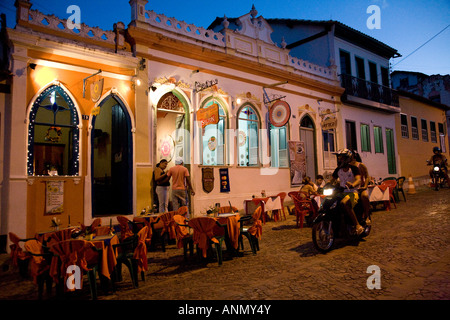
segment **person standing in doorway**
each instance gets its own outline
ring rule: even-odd
[[[183,166],[183,159],[179,156],[175,161],[175,166],[170,168],[167,174],[168,177],[172,177],[172,193],[171,198],[174,211],[178,210],[181,206],[186,206],[187,202],[187,188],[189,189],[193,197],[195,194],[191,184],[189,172],[186,167]]]
[[[162,159],[158,164],[155,169],[154,175],[155,177],[156,188],[155,192],[156,192],[158,198],[159,208],[159,212],[168,212],[169,194],[170,182],[170,178],[165,171],[166,167],[167,169],[168,162],[166,159]]]

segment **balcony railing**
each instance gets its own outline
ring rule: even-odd
[[[396,92],[390,88],[379,84],[368,81],[350,75],[342,74],[340,75],[341,81],[341,85],[345,90],[344,94],[345,94],[365,99],[372,101],[381,103],[392,106],[399,107],[399,101],[398,96]]]

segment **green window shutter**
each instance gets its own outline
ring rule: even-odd
[[[370,152],[371,150],[369,126],[365,124],[361,124],[361,151],[366,151]]]
[[[375,153],[384,153],[383,140],[382,136],[382,132],[381,127],[374,126],[374,135],[375,149]]]

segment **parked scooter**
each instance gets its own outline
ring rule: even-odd
[[[445,168],[445,162],[433,163],[431,163],[428,159],[427,161],[427,165],[431,165],[433,166],[432,175],[432,182],[434,186],[434,190],[437,191],[441,188],[443,187],[447,180],[446,179],[444,168]]]
[[[318,215],[313,222],[312,229],[312,238],[315,248],[320,252],[325,253],[331,250],[337,238],[348,239],[354,239],[359,240],[369,235],[371,230],[371,224],[367,225],[363,216],[363,206],[359,200],[355,207],[354,211],[359,222],[364,228],[364,232],[358,236],[353,232],[354,227],[344,208],[339,204],[343,198],[343,189],[338,186],[331,186],[329,185],[324,188],[324,195],[326,195],[319,211]]]

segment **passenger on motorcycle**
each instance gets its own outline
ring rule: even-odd
[[[447,160],[445,156],[441,152],[440,148],[438,147],[434,147],[433,150],[433,155],[428,162],[431,165],[435,165],[443,163],[443,167],[444,175],[446,179],[448,185],[450,188],[450,179],[448,175],[447,164]],[[431,168],[429,172],[429,174],[432,181],[433,179],[433,168]]]
[[[336,152],[338,166],[335,170],[332,175],[331,183],[335,184],[338,179],[341,187],[344,188],[344,192],[342,196],[341,204],[353,223],[355,227],[356,234],[359,235],[364,232],[364,228],[359,223],[355,213],[354,208],[360,198],[357,189],[361,182],[361,173],[358,167],[350,164],[352,160],[353,154],[349,149],[343,149]]]
[[[361,184],[359,189],[359,193],[364,212],[363,217],[366,221],[367,225],[371,224],[370,217],[369,219],[370,203],[369,196],[367,188],[370,181],[370,176],[369,176],[367,167],[362,163],[362,160],[358,153],[354,149],[353,153],[352,160],[349,165],[353,165],[359,168],[361,173]]]

